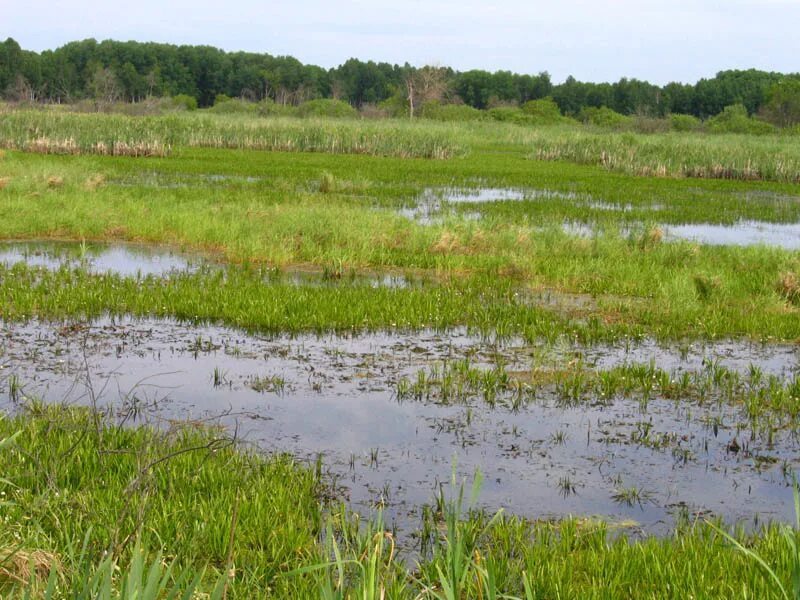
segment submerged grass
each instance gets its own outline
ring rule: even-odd
[[[742,268],[742,253],[728,264],[717,262],[718,283],[701,294],[690,262],[668,280],[658,283],[651,294],[646,291],[655,274],[634,278],[635,262],[626,266],[607,262],[608,275],[600,264],[579,289],[598,294],[595,307],[562,305],[526,292],[520,281],[498,274],[476,275],[446,275],[438,282],[410,287],[373,286],[369,279],[330,280],[324,285],[301,285],[275,277],[273,271],[248,268],[213,269],[162,277],[124,277],[113,274],[92,274],[79,264],[52,271],[18,264],[12,267],[0,265],[0,318],[9,320],[94,318],[109,315],[128,315],[172,318],[191,323],[218,322],[252,331],[278,333],[445,329],[462,326],[489,338],[557,339],[564,336],[584,342],[611,340],[626,336],[638,338],[648,335],[661,339],[748,337],[760,340],[800,340],[800,324],[796,306],[778,293],[766,261],[758,275]],[[778,266],[786,263],[783,254],[766,251],[751,251],[749,261],[755,266],[761,257],[772,257]],[[631,278],[627,286],[623,280],[612,284],[602,277],[616,274]],[[649,263],[657,271],[659,263],[643,260],[641,270]],[[613,295],[602,295],[612,285]],[[592,264],[589,250],[585,266]]]

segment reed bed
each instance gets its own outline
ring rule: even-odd
[[[298,152],[319,152],[335,154],[359,154],[405,158],[445,159],[464,154],[464,149],[444,127],[432,128],[402,121],[370,122],[354,120],[338,120],[275,118],[266,119],[249,117],[202,115],[176,115],[141,117],[101,114],[82,114],[48,110],[8,111],[0,121],[0,147],[47,154],[92,154],[122,156],[166,156],[177,146]]]
[[[800,138],[786,135],[752,136],[734,134],[718,135],[695,133],[640,134],[552,129],[532,136],[527,141],[532,147],[529,157],[536,160],[560,160],[583,164],[598,165],[610,170],[643,177],[678,177],[800,183]]]

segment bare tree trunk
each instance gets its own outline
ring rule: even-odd
[[[413,75],[409,75],[406,81],[408,93],[409,111],[409,118],[413,120],[414,114],[414,88]]]

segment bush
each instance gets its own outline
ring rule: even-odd
[[[190,111],[195,111],[198,107],[197,99],[195,97],[185,94],[180,94],[173,97],[172,98],[173,105],[177,108],[181,108]]]
[[[702,129],[702,122],[697,118],[692,115],[682,114],[671,114],[669,117],[670,124],[673,131],[683,132],[698,131]]]
[[[518,107],[507,107],[500,107],[492,108],[487,111],[488,116],[494,120],[502,122],[519,123],[524,123],[527,119],[527,115]]]
[[[214,105],[210,108],[206,110],[216,114],[255,114],[258,110],[258,106],[254,103],[239,99],[232,99],[225,96],[226,99],[220,99],[220,97],[225,95],[218,95]]]
[[[388,108],[383,108],[382,105],[372,104],[365,104],[360,107],[359,113],[361,117],[371,119],[380,119],[387,118],[393,115]]]
[[[298,114],[303,117],[315,116],[320,117],[349,118],[358,117],[358,112],[349,103],[333,99],[316,99],[301,104],[298,108]]]
[[[533,119],[537,124],[546,124],[550,123],[555,124],[563,121],[564,119],[556,102],[552,98],[548,97],[543,99],[527,101],[522,107],[522,111]]]
[[[387,113],[391,117],[409,117],[409,107],[407,99],[400,93],[396,93],[377,104],[378,109]],[[418,116],[419,111],[415,109],[415,116]]]
[[[775,131],[774,127],[768,123],[754,119],[750,117],[745,106],[741,104],[736,104],[725,107],[722,112],[707,121],[708,130],[714,133],[766,134],[771,133]]]
[[[462,121],[460,122],[481,120],[485,118],[485,114],[481,111],[468,105],[460,104],[442,104],[437,101],[432,101],[423,105],[419,115],[425,118],[442,121]]]
[[[586,107],[582,109],[579,115],[579,119],[583,122],[597,126],[607,128],[620,129],[629,124],[631,119],[607,107]]]

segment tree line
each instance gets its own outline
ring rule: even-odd
[[[447,67],[421,67],[351,59],[332,69],[304,64],[294,57],[244,52],[228,52],[209,46],[195,46],[152,43],[82,40],[39,53],[23,49],[10,37],[0,45],[0,93],[5,99],[51,103],[68,103],[87,98],[115,101],[136,102],[149,97],[182,96],[194,99],[200,107],[212,106],[219,97],[233,97],[295,106],[319,98],[338,98],[357,108],[384,103],[414,107],[430,101],[468,105],[478,109],[525,104],[530,101],[551,97],[563,115],[579,115],[584,109],[606,107],[624,115],[660,116],[683,113],[703,119],[721,113],[726,106],[743,105],[751,115],[760,112],[781,84],[796,89],[800,75],[754,70],[727,70],[693,84],[675,82],[660,86],[642,80],[623,78],[613,83],[581,82],[570,76],[562,84],[554,84],[546,70],[534,75],[476,70],[460,72]]]

